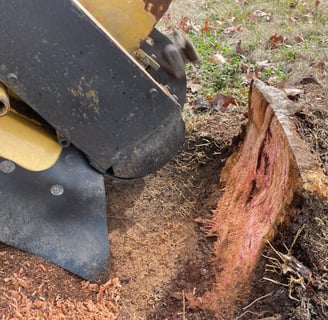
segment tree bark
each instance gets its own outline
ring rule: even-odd
[[[236,302],[246,298],[249,291],[249,282],[252,274],[255,269],[264,246],[268,240],[272,239],[278,226],[290,220],[294,214],[293,203],[294,196],[300,196],[305,190],[316,193],[323,197],[327,197],[328,191],[327,177],[323,174],[315,157],[311,153],[308,147],[297,134],[293,120],[294,109],[293,105],[282,91],[266,85],[258,80],[254,80],[251,86],[249,101],[249,118],[245,138],[239,150],[229,158],[221,175],[221,180],[225,186],[225,191],[213,213],[213,218],[209,226],[209,235],[216,236],[214,267],[216,282],[213,290],[198,298],[190,300],[191,305],[220,312],[227,315],[233,313]]]

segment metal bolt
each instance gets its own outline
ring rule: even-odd
[[[0,167],[0,171],[4,173],[11,173],[15,170],[16,166],[12,161],[8,160],[3,160],[2,162],[1,160]]]
[[[13,73],[9,73],[7,76],[7,80],[11,83],[16,83],[18,78],[17,79],[17,75]]]
[[[55,196],[59,196],[63,194],[64,192],[64,187],[62,185],[56,184],[57,185],[52,185],[50,189],[51,194]]]
[[[157,96],[158,92],[156,88],[151,88],[148,93],[149,97],[154,98]]]

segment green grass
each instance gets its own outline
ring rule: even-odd
[[[221,42],[216,41],[219,32],[194,32],[194,31],[189,34],[200,56],[200,62],[193,77],[198,78],[203,88],[203,92],[206,96],[215,94],[218,91],[225,93],[227,93],[237,86],[238,87],[242,81],[242,75],[239,71],[243,59],[237,54],[233,48],[221,44]],[[217,53],[221,53],[225,57],[226,62],[222,64],[211,62],[211,56]]]
[[[299,1],[296,7],[291,6],[298,1],[287,0],[275,1],[244,1],[244,4],[239,4],[234,1],[217,1],[213,0],[207,2],[205,8],[209,24],[214,29],[206,32],[201,30],[202,22],[198,22],[199,29],[190,31],[187,36],[191,39],[200,56],[200,64],[187,70],[190,77],[201,84],[203,90],[199,93],[205,96],[212,95],[218,92],[225,94],[232,94],[245,100],[245,91],[249,84],[245,80],[245,68],[255,68],[259,70],[259,78],[274,85],[290,76],[293,72],[304,71],[319,62],[328,60],[328,0],[322,0],[318,8],[315,7],[315,1]],[[269,39],[275,34],[284,36],[284,42],[275,48],[270,48]],[[226,61],[223,65],[211,61],[211,56],[217,53],[221,54]],[[236,31],[228,34],[224,32],[227,27],[240,26],[242,31]],[[250,16],[257,10],[267,13],[267,17]],[[237,42],[241,43],[241,53],[236,52]],[[263,61],[267,61],[267,65],[259,66]],[[295,38],[300,38],[304,41],[296,41]]]

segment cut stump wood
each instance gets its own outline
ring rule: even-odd
[[[328,183],[327,178],[321,170],[317,160],[308,147],[298,135],[293,121],[294,107],[284,92],[266,85],[259,80],[254,80],[251,85],[249,103],[249,117],[245,139],[238,151],[229,158],[221,175],[221,180],[225,186],[225,190],[217,205],[217,209],[213,211],[213,218],[209,225],[209,236],[217,236],[213,262],[216,283],[213,290],[196,299],[189,297],[190,305],[197,307],[218,311],[222,314],[233,314],[236,303],[246,299],[250,288],[249,281],[256,267],[266,241],[273,238],[277,226],[290,220],[294,214],[293,205],[293,199],[300,197],[305,190],[323,197],[328,197]]]

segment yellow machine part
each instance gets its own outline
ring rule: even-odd
[[[145,10],[145,5],[144,0],[77,0],[104,28],[130,53],[139,48],[140,41],[146,38],[153,28],[156,22],[155,16]]]
[[[62,149],[56,140],[49,133],[36,123],[14,112],[10,111],[6,116],[0,118],[0,156],[16,163],[26,169],[33,171],[41,171],[49,168],[55,164],[59,157]]]
[[[49,168],[55,164],[60,155],[62,148],[54,138],[38,124],[16,113],[3,108],[3,117],[0,116],[0,156],[13,161],[24,168],[33,171],[41,171]],[[130,53],[139,48],[140,42],[148,36],[157,21],[154,15],[145,10],[145,4],[144,0],[73,0],[85,8],[96,21],[125,49]],[[6,93],[1,89],[0,96],[7,100]]]

